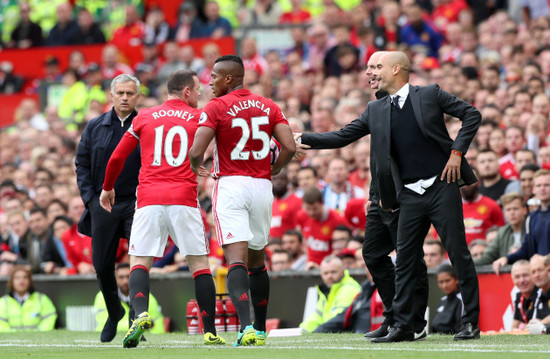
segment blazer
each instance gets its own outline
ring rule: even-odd
[[[77,182],[81,196],[86,208],[82,216],[78,225],[78,231],[83,235],[91,236],[91,217],[88,208],[89,201],[94,197],[98,197],[102,189],[107,164],[111,154],[106,152],[113,133],[111,129],[112,120],[118,118],[113,108],[112,110],[101,115],[89,121],[82,134],[80,142],[78,146],[75,162],[76,166]],[[139,161],[134,167],[136,177],[138,176],[140,167]],[[126,120],[131,122],[137,114],[135,110]]]
[[[370,102],[361,116],[340,130],[321,134],[313,133],[303,133],[301,142],[315,148],[339,148],[351,143],[366,135],[371,134],[371,147],[376,163],[376,172],[371,173],[380,191],[380,197],[384,210],[398,207],[397,195],[402,186],[399,179],[398,169],[391,155],[391,96],[386,97]],[[450,155],[452,149],[460,150],[465,155],[478,129],[481,119],[481,115],[475,107],[442,90],[436,83],[426,86],[410,86],[409,94],[412,105],[420,130],[427,139],[433,141],[446,156]],[[444,113],[457,118],[463,122],[462,126],[454,142],[450,137],[444,124]],[[461,178],[459,186],[475,183],[477,179],[467,161],[463,157],[461,163]]]

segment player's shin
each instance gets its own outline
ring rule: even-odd
[[[215,295],[215,287],[211,272],[209,269],[202,269],[194,272],[193,274],[196,298],[199,306],[204,327],[204,332],[216,335],[215,322],[215,304],[216,300]]]
[[[269,298],[269,292],[270,288],[269,277],[266,267],[263,265],[260,267],[250,268],[249,272],[250,282],[250,292],[255,315],[254,328],[260,331],[266,331],[266,323],[267,309]]]
[[[149,272],[147,268],[143,265],[135,265],[131,269],[129,281],[129,291],[131,304],[137,316],[138,315],[144,312],[148,311],[149,297],[150,290],[149,277]]]
[[[230,265],[227,278],[227,284],[230,297],[236,309],[239,320],[241,325],[240,329],[242,330],[251,324],[248,293],[250,288],[248,272],[246,267],[243,263],[237,262]]]

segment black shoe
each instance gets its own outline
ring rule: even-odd
[[[414,341],[420,340],[426,338],[427,334],[425,327],[423,330],[418,333],[416,331],[414,334]]]
[[[100,336],[100,341],[103,342],[110,342],[115,338],[117,331],[118,322],[123,318],[125,314],[125,311],[121,306],[118,318],[113,318],[109,317],[106,322]]]
[[[365,333],[364,336],[366,338],[377,338],[384,337],[388,335],[391,328],[391,326],[387,324],[383,323],[378,329]]]
[[[479,339],[480,337],[480,330],[478,326],[476,324],[475,326],[471,323],[466,323],[461,326],[461,327],[460,331],[454,336],[454,340],[464,340]]]
[[[393,327],[387,336],[376,338],[371,339],[371,342],[376,343],[384,343],[397,342],[410,341],[414,341],[414,331],[404,330],[398,327]]]

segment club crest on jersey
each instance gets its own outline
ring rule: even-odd
[[[202,124],[206,122],[207,120],[207,116],[206,112],[203,112],[200,117],[199,122],[199,124]]]
[[[250,100],[240,101],[233,105],[232,108],[226,113],[234,117],[235,116],[241,111],[246,109],[253,108],[257,108],[264,112],[267,115],[271,114],[270,113],[270,107],[267,106],[263,103],[257,100],[251,99]]]

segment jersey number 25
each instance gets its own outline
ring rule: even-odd
[[[270,150],[269,142],[270,144],[270,136],[264,131],[260,130],[260,125],[265,125],[269,123],[269,118],[266,116],[251,117],[251,124],[250,129],[247,121],[242,118],[234,118],[232,121],[232,128],[239,127],[242,129],[242,136],[234,148],[231,152],[231,160],[248,160],[251,152],[254,159],[259,160],[266,158]],[[250,137],[255,140],[262,140],[262,148],[258,151],[243,151]]]

